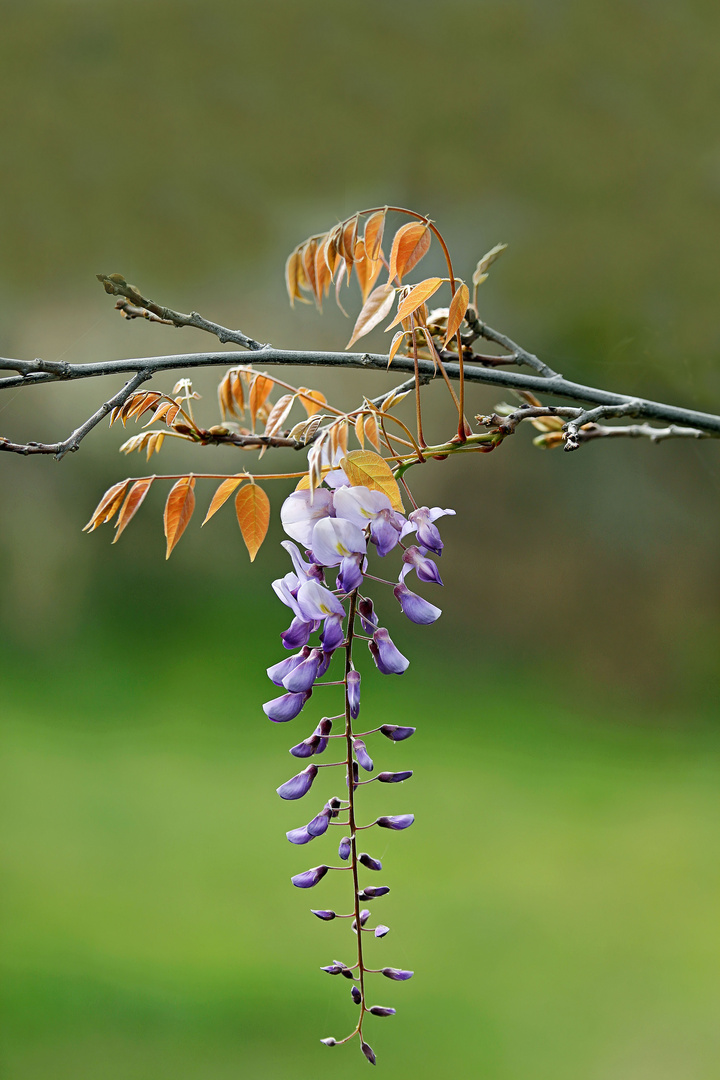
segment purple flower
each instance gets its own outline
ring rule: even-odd
[[[372,641],[368,643],[370,651],[377,666],[382,674],[401,674],[409,667],[409,662],[394,645],[386,629],[381,628],[374,632]]]
[[[345,861],[349,858],[351,849],[351,840],[347,837],[343,837],[339,844],[338,853],[340,859]]]
[[[389,933],[389,927],[382,924],[380,924],[375,928],[374,935],[377,938],[382,938]]]
[[[277,723],[287,722],[295,718],[300,712],[311,694],[310,690],[303,693],[288,693],[263,704],[263,709],[269,719]]]
[[[385,816],[380,817],[376,820],[375,824],[383,828],[389,829],[397,831],[403,830],[411,826],[414,822],[414,814],[405,814],[407,815]]]
[[[344,638],[344,634],[342,626],[342,617],[336,616],[331,616],[326,619],[324,627],[320,636],[320,640],[325,651],[326,655],[330,655],[334,650],[343,644]]]
[[[380,727],[380,732],[393,741],[401,741],[408,738],[416,732],[416,727],[404,727],[396,725],[385,724]]]
[[[361,598],[358,603],[358,611],[361,621],[362,627],[365,633],[370,634],[374,633],[378,626],[377,616],[375,614],[372,601],[368,598]]]
[[[398,783],[404,781],[412,776],[412,770],[406,770],[408,771],[390,772],[382,772],[377,776],[377,780],[382,783]]]
[[[344,965],[336,963],[331,964],[320,968],[322,970],[333,975],[339,974],[344,970]],[[332,1044],[334,1045],[334,1039]]]
[[[362,531],[348,519],[325,517],[317,522],[312,533],[312,552],[316,561],[322,565],[330,567],[339,565],[347,557],[353,555],[365,555],[367,543]]]
[[[382,870],[382,865],[381,861],[373,858],[367,853],[363,852],[358,857],[360,863],[365,867],[372,870],[377,871]]]
[[[296,545],[290,541],[282,541],[281,546],[289,553],[293,563],[293,569],[299,581],[305,580],[311,576],[322,581],[322,569],[316,563],[309,563],[304,560]]]
[[[294,800],[303,797],[310,789],[314,780],[318,773],[318,769],[316,765],[311,764],[298,774],[282,785],[276,790],[280,797],[286,800]]]
[[[365,925],[369,918],[371,913],[369,909],[362,909],[360,913],[360,925],[363,926]]]
[[[326,874],[329,868],[324,864],[294,876],[291,879],[293,885],[299,888],[310,888],[315,886]]]
[[[360,739],[355,739],[353,742],[353,748],[359,764],[368,772],[372,772],[374,765],[367,751],[364,741]]]
[[[343,617],[345,613],[343,606],[333,593],[313,579],[309,579],[300,586],[297,596],[298,609],[303,619],[308,620],[324,620],[327,616],[332,615]]]
[[[395,981],[405,981],[409,979],[413,976],[414,972],[412,971],[388,967],[381,969],[383,975]]]
[[[406,523],[403,516],[393,510],[389,499],[384,493],[360,486],[343,489],[335,493],[334,502],[336,516],[350,520],[362,530],[370,526],[370,539],[376,544],[379,555],[384,556],[398,544],[401,530]]]
[[[282,679],[309,656],[311,651],[308,647],[304,647],[301,651],[294,655],[286,658],[272,666],[267,668],[267,674],[271,681],[276,685],[282,687],[283,685]]]
[[[283,685],[286,690],[298,693],[305,693],[310,691],[317,676],[319,666],[322,656],[321,649],[312,649],[306,658],[302,659],[283,679]]]
[[[409,590],[403,581],[395,587],[393,591],[396,598],[400,604],[403,612],[413,623],[425,625],[432,623],[438,619],[442,613],[441,609],[430,603],[417,594]],[[287,678],[292,678],[293,673]]]
[[[307,831],[311,837],[317,837],[323,835],[328,829],[330,814],[330,809],[326,806],[323,810],[310,821],[306,827]]]
[[[336,918],[336,914],[333,910],[321,910],[311,909],[311,913],[312,913],[320,919],[324,921],[330,921]]]
[[[325,674],[329,667],[332,659],[332,651],[322,651],[321,657],[316,676],[316,680],[320,678]],[[330,620],[328,619],[325,624],[324,633]]]
[[[389,1007],[373,1006],[366,1010],[372,1014],[372,1015],[380,1017],[387,1017],[396,1014],[396,1009]]]
[[[375,899],[387,894],[390,890],[389,887],[381,886],[366,886],[358,895],[359,900],[362,901]]]
[[[370,526],[370,538],[377,548],[378,554],[382,557],[386,556],[398,543],[405,520],[399,513],[387,509],[380,512]]]
[[[285,649],[292,649],[306,646],[314,629],[314,622],[305,620],[297,616],[292,621],[289,628],[280,635]]]
[[[416,532],[418,542],[424,547],[435,552],[439,555],[442,553],[443,543],[434,521],[443,516],[450,515],[455,515],[455,511],[451,509],[421,507],[410,513],[408,522],[402,531],[402,538],[411,533]]]
[[[332,511],[332,493],[326,489],[320,488],[311,493],[309,490],[297,491],[291,494],[282,505],[280,514],[283,527],[288,535],[305,547],[310,547],[313,530],[318,520],[328,516]]]
[[[290,753],[294,756],[300,758],[304,758],[312,756],[316,753],[320,752],[319,747],[322,740],[316,735],[312,735],[290,749]]]
[[[309,833],[306,826],[286,832],[287,839],[293,844],[298,845],[302,845],[308,843],[315,837]]]
[[[356,985],[351,988],[351,996],[355,1004],[360,1004],[362,1000],[362,996],[360,990]]]
[[[329,1046],[336,1046],[336,1040],[332,1037],[328,1037],[320,1040],[324,1045]]]
[[[436,564],[430,559],[422,554],[417,546],[411,545],[403,554],[403,566],[400,577],[403,581],[407,573],[414,568],[417,574],[418,579],[424,582],[443,584]]]
[[[360,709],[360,673],[352,669],[347,676],[347,689],[348,701],[351,718],[355,719],[358,717]]]
[[[361,1041],[361,1048],[362,1052],[366,1058],[371,1064],[376,1065],[376,1056],[374,1052],[367,1042]]]
[[[363,580],[363,573],[367,565],[367,560],[363,554],[357,554],[348,556],[342,559],[336,581],[337,586],[343,594],[348,594],[360,586]]]
[[[318,725],[314,734],[320,737],[320,741],[315,754],[320,754],[324,752],[328,744],[328,736],[332,728],[332,721],[328,718],[323,718]]]

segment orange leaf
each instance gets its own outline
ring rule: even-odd
[[[393,281],[396,275],[400,282],[403,275],[411,271],[428,251],[431,241],[431,233],[427,223],[419,222],[411,222],[400,228],[395,235],[391,251],[389,280]]]
[[[241,532],[252,562],[255,558],[268,530],[270,514],[270,504],[267,496],[263,489],[253,482],[241,488],[235,500],[236,512]]]
[[[372,414],[365,418],[364,427],[364,432],[366,437],[379,453],[380,449],[379,435],[377,422]]]
[[[245,477],[232,477],[223,481],[216,490],[202,525],[206,524],[223,505],[243,481]]]
[[[131,488],[123,505],[116,524],[116,533],[112,543],[116,542],[139,508],[143,501],[153,481],[154,477],[137,481]]]
[[[387,495],[394,509],[404,514],[404,509],[398,485],[386,460],[371,451],[359,450],[350,452],[341,462],[341,466],[347,477],[351,486],[364,486],[372,490],[378,490]]]
[[[272,390],[274,385],[274,381],[268,377],[263,375],[257,375],[253,381],[250,389],[249,400],[249,407],[251,422],[254,429],[256,415],[264,404]]]
[[[307,286],[308,282],[304,269],[302,255],[300,250],[295,250],[289,257],[286,263],[285,274],[286,272],[286,284],[291,304],[292,307],[296,298],[305,304],[309,302],[301,293],[301,286]]]
[[[380,322],[384,319],[391,309],[394,301],[395,287],[389,282],[378,287],[371,292],[362,309],[356,322],[351,339],[346,347],[348,349],[361,337],[367,334]]]
[[[102,497],[91,518],[82,531],[93,532],[99,525],[110,521],[122,503],[129,480],[124,480],[108,489]]]
[[[290,412],[294,399],[294,394],[285,394],[279,398],[270,411],[266,423],[264,434],[270,436],[274,434],[277,430],[281,428]]]
[[[366,223],[363,237],[366,255],[372,262],[379,258],[387,210],[381,210],[371,216]]]
[[[195,505],[194,487],[196,482],[194,477],[190,476],[181,479],[175,484],[169,493],[164,512],[164,530],[167,541],[166,558],[167,560],[186,528],[192,515]]]
[[[326,397],[320,392],[303,387],[298,390],[300,401],[309,417],[320,411],[326,403]]]
[[[331,273],[326,263],[324,249],[323,245],[318,245],[315,256],[315,273],[318,296],[318,302],[321,308],[323,296],[328,293],[332,277]]]
[[[389,352],[388,361],[388,368],[389,368],[408,331],[401,330],[396,333],[393,338]]]
[[[303,266],[309,289],[313,294],[317,304],[319,299],[315,269],[315,258],[317,246],[317,241],[314,239],[310,239],[303,248]]]
[[[419,308],[437,291],[443,282],[442,278],[433,277],[421,282],[412,288],[408,294],[399,304],[396,318],[386,329],[386,331],[408,317]]]
[[[469,301],[469,291],[468,287],[465,283],[461,283],[457,288],[453,296],[449,310],[446,335],[444,343],[445,348],[457,332],[462,322],[468,307]]]
[[[360,444],[361,448],[364,448],[365,443],[365,439],[363,425],[363,413],[357,416],[354,427],[357,440]]]

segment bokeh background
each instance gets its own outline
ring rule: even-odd
[[[431,213],[448,238],[462,275],[497,241],[511,245],[482,290],[482,315],[577,380],[717,411],[719,399],[720,11],[707,0],[547,0],[250,4],[216,0],[112,4],[7,0],[0,39],[0,353],[74,362],[215,347],[203,334],[120,320],[93,275],[119,271],[159,302],[203,313],[281,347],[342,347],[349,331],[341,314],[288,309],[281,276],[285,255],[297,242],[360,207],[393,202]],[[416,470],[416,496],[459,510],[445,526],[443,620],[425,630],[387,618],[413,665],[404,679],[367,680],[366,716],[419,724],[412,743],[376,748],[383,765],[416,769],[411,785],[368,794],[369,811],[417,812],[411,832],[374,842],[394,890],[374,911],[393,928],[376,957],[417,971],[411,984],[378,986],[378,1000],[399,1009],[369,1034],[385,1074],[399,1080],[444,1076],[512,1080],[712,1080],[720,1071],[718,898],[718,460],[716,443],[592,444],[573,455],[537,451],[524,430],[493,455]],[[153,491],[121,542],[79,532],[104,488],[141,465],[116,455],[122,435],[104,428],[64,462],[2,455],[0,557],[3,826],[2,1064],[8,1080],[211,1080],[359,1075],[367,1066],[356,1050],[326,1051],[316,1039],[345,1033],[355,1016],[348,992],[317,968],[347,951],[342,927],[317,923],[287,878],[308,862],[281,835],[308,817],[273,794],[291,770],[287,730],[271,729],[258,706],[269,694],[263,667],[279,658],[285,615],[269,587],[283,567],[277,522],[251,568],[229,508],[200,533],[199,523],[212,489],[199,489],[199,511],[169,564],[164,561],[161,491]],[[10,438],[60,439],[108,394],[101,384],[11,392],[0,403],[0,432]],[[223,449],[162,451],[169,470],[234,471],[248,464]],[[352,374],[323,384],[348,405],[391,384],[388,376]],[[430,426],[441,438],[452,419],[440,386],[427,390]],[[197,378],[204,422],[215,420],[213,373]],[[472,411],[489,411],[500,395],[476,387]],[[336,882],[324,881],[321,902],[332,907]],[[297,463],[267,455],[268,469]]]

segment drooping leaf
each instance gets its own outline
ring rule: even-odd
[[[239,477],[233,477],[223,480],[216,490],[202,525],[206,524],[223,505],[243,481],[245,478],[241,476]]]
[[[194,476],[189,476],[180,479],[173,487],[169,493],[164,512],[164,530],[167,542],[166,559],[168,559],[186,528],[192,515],[195,505],[194,487],[196,482]]]
[[[318,304],[321,309],[322,306],[322,300],[329,290],[332,276],[325,259],[324,246],[319,244],[317,247],[315,257],[315,274],[318,296]]]
[[[159,453],[165,440],[165,433],[161,432],[152,432],[149,441],[148,439],[146,460],[149,461],[153,453]]]
[[[270,515],[270,505],[266,492],[253,482],[241,488],[236,497],[235,504],[238,522],[242,535],[250,556],[250,562],[254,560],[268,530]]]
[[[393,322],[385,329],[388,330],[410,316],[419,308],[440,288],[444,279],[437,277],[429,278],[413,287],[408,294],[399,304],[397,314]]]
[[[394,509],[402,513],[404,509],[398,485],[386,460],[371,451],[359,450],[350,452],[341,460],[341,465],[349,481],[351,486],[365,486],[372,490],[378,490],[387,495]]]
[[[374,289],[368,297],[356,321],[352,336],[345,350],[349,349],[361,337],[368,333],[385,318],[391,309],[394,301],[395,287],[389,282]]]
[[[306,243],[303,249],[303,266],[308,286],[314,297],[316,304],[319,305],[319,298],[315,268],[316,264],[315,259],[317,247],[317,241],[313,238]]]
[[[384,209],[370,216],[367,220],[364,231],[364,244],[366,256],[372,261],[378,260],[382,241],[387,211],[388,210]]]
[[[303,387],[299,387],[299,400],[309,416],[321,411],[326,402],[326,397],[320,392]]]
[[[342,231],[341,227],[337,227],[329,232],[322,246],[323,253],[327,267],[331,275],[334,275],[335,268],[339,254],[338,249],[338,243],[341,237]]]
[[[467,285],[463,282],[457,287],[452,299],[449,310],[446,335],[444,342],[445,348],[455,335],[459,328],[467,311],[469,300],[469,290]]]
[[[355,434],[360,446],[364,449],[365,442],[364,427],[363,422],[364,418],[362,413],[357,416],[354,424]]]
[[[281,396],[271,409],[267,419],[264,434],[270,436],[282,427],[290,412],[294,401],[294,394],[286,394]]]
[[[331,455],[333,459],[338,449],[340,449],[344,455],[347,451],[348,433],[348,426],[346,418],[342,418],[332,425],[329,430],[331,445]]]
[[[411,271],[428,251],[431,241],[431,233],[427,223],[419,222],[412,222],[403,226],[396,232],[391,250],[389,279],[392,283],[396,275],[401,282],[403,276]]]
[[[286,263],[285,273],[286,277],[286,284],[291,306],[293,306],[296,299],[304,303],[310,303],[302,294],[301,289],[301,285],[307,285],[307,281],[304,269],[302,255],[300,250],[296,250],[291,253]]]
[[[342,237],[342,246],[343,254],[345,259],[348,284],[352,270],[354,261],[355,246],[357,237],[358,223],[358,215],[355,215],[345,226]]]
[[[105,492],[88,522],[81,531],[92,532],[100,525],[110,521],[122,503],[129,480],[125,480],[112,486]]]
[[[508,244],[498,244],[485,254],[478,262],[472,278],[472,283],[477,286],[486,277],[487,271],[492,264],[507,248]]]
[[[400,330],[394,336],[390,347],[388,359],[388,368],[389,368],[408,331]]]
[[[121,510],[116,523],[116,533],[112,542],[116,543],[123,531],[130,522],[144,500],[152,484],[154,477],[140,480],[134,483],[127,496]]]
[[[254,379],[250,388],[249,401],[249,409],[251,421],[254,430],[256,416],[266,401],[273,388],[274,384],[273,380],[266,376],[258,374]]]
[[[380,447],[378,426],[374,416],[370,415],[365,417],[364,428],[365,435],[369,441],[375,448],[378,453],[380,452]]]

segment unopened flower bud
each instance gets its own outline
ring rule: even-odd
[[[318,752],[321,740],[318,736],[312,735],[290,749],[290,753],[294,756],[300,758],[304,758],[312,756]]]
[[[405,970],[388,967],[381,969],[381,973],[392,980],[397,981],[405,981],[409,979],[413,976],[414,972],[412,971]]]
[[[340,859],[345,861],[349,858],[351,849],[351,840],[347,837],[343,837],[339,844],[338,853]]]
[[[303,845],[311,841],[315,837],[309,833],[306,827],[302,827],[287,832],[286,835],[287,839],[293,844],[298,845]]]
[[[330,921],[336,918],[336,914],[333,910],[323,909],[311,909],[311,913],[323,921]]]
[[[294,876],[291,879],[293,885],[299,888],[310,888],[315,886],[327,873],[329,868],[324,864]]]
[[[287,722],[295,718],[300,712],[311,695],[311,690],[301,693],[288,693],[263,704],[263,709],[269,719],[277,723]]]
[[[362,909],[360,913],[360,922],[361,926],[365,925],[369,918],[371,913],[369,909]]]
[[[414,823],[414,814],[405,814],[407,815],[383,816],[377,819],[375,823],[380,827],[398,831],[408,828]]]
[[[309,790],[318,772],[317,766],[311,764],[301,772],[279,787],[277,791],[281,798],[288,800],[294,800],[303,797]]]
[[[348,703],[351,717],[354,719],[358,717],[360,709],[360,673],[352,669],[347,676],[347,689]]]
[[[374,1052],[371,1047],[364,1040],[361,1044],[361,1048],[362,1052],[366,1058],[371,1064],[376,1065],[376,1056]]]
[[[373,1006],[366,1010],[372,1014],[372,1015],[380,1017],[387,1017],[396,1014],[396,1009],[389,1007]]]
[[[440,608],[430,603],[420,596],[408,589],[403,582],[394,588],[394,595],[399,602],[403,613],[416,624],[425,625],[431,624],[439,618],[442,613]],[[296,680],[296,674],[303,665],[301,664],[286,678],[284,685],[291,689],[288,680]]]
[[[331,1037],[327,1037],[320,1040],[324,1045],[329,1046],[335,1046],[336,1042],[335,1038]]]
[[[378,668],[382,674],[402,674],[409,665],[409,661],[401,654],[392,641],[386,629],[381,628],[374,632],[372,641],[367,644]]]
[[[386,724],[380,727],[381,733],[393,741],[401,741],[408,738],[416,732],[416,727],[404,727],[396,725]]]
[[[362,1000],[362,996],[359,988],[354,985],[351,989],[351,996],[355,1004],[360,1004]]]
[[[353,748],[358,762],[366,771],[371,772],[374,766],[373,762],[368,753],[364,741],[360,739],[355,739],[353,742]]]
[[[383,886],[366,886],[358,895],[358,897],[361,902],[378,898],[390,892],[389,887]]]
[[[398,783],[404,781],[412,776],[412,770],[405,770],[407,771],[393,772],[383,772],[377,775],[378,781],[382,783]]]
[[[307,824],[306,828],[311,837],[317,837],[323,835],[327,830],[329,823],[330,811],[325,808]]]
[[[377,938],[382,938],[389,933],[389,927],[382,924],[380,924],[375,928],[374,935]]]
[[[358,611],[361,621],[362,628],[366,634],[372,635],[378,626],[377,616],[375,614],[372,601],[368,598],[359,599],[358,606]]]
[[[382,865],[381,861],[373,858],[367,853],[363,852],[358,857],[361,864],[367,868],[376,871],[382,870]]]

